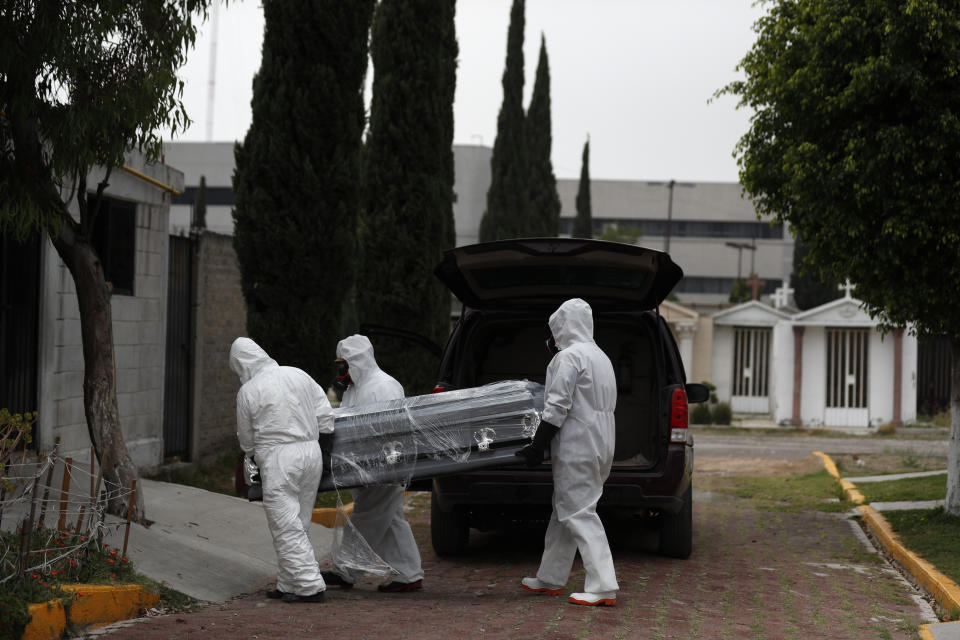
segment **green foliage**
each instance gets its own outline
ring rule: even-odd
[[[27,601],[14,593],[6,591],[0,594],[0,640],[19,640],[23,635],[24,630],[30,619]]]
[[[742,498],[749,499],[759,508],[777,511],[796,512],[812,510],[828,512],[844,512],[850,510],[851,504],[843,501],[840,486],[828,472],[822,470],[816,473],[800,476],[786,475],[743,477],[729,480],[735,485],[729,489],[718,487],[722,491],[729,491]],[[840,501],[830,500],[839,497]]]
[[[944,500],[946,493],[946,474],[877,482],[858,483],[857,487],[869,502],[911,501],[922,500]]]
[[[706,425],[711,423],[712,419],[710,405],[706,403],[698,403],[693,405],[690,411],[690,422],[693,424],[697,424]]]
[[[751,300],[752,294],[751,289],[743,279],[739,278],[734,280],[728,299],[732,303],[737,304]]]
[[[591,238],[593,234],[589,164],[589,139],[585,142],[582,154],[582,164],[576,200],[576,206],[577,214],[573,224],[572,237],[583,238]]]
[[[32,442],[32,427],[38,416],[37,412],[22,414],[17,413],[11,414],[7,408],[0,408],[0,488],[11,491],[14,487],[4,473],[5,469],[18,449],[21,450],[21,459],[26,452],[26,446]]]
[[[732,418],[732,411],[730,405],[724,402],[720,402],[712,407],[711,413],[712,423],[720,425],[730,425]]]
[[[180,99],[184,83],[175,76],[196,36],[195,15],[206,12],[207,0],[185,0],[181,2],[48,2],[44,0],[11,0],[0,7],[0,233],[25,238],[31,231],[42,230],[56,236],[67,219],[60,189],[85,199],[86,189],[77,189],[94,166],[121,167],[129,149],[144,150],[150,159],[159,157],[162,129],[175,134],[190,124]]]
[[[458,49],[454,27],[455,0],[383,0],[377,7],[371,38],[371,57],[375,72],[364,168],[366,195],[361,236],[363,264],[357,290],[358,321],[413,331],[440,345],[446,342],[450,327],[450,295],[432,272],[444,252],[455,245],[453,211],[453,107]],[[427,393],[433,387],[438,361],[433,354],[409,342],[372,337],[379,366],[399,380],[408,395]]]
[[[884,512],[884,516],[907,548],[921,556],[954,581],[960,583],[960,552],[956,543],[960,536],[960,517],[950,515],[941,507],[931,510],[913,510]]]
[[[344,333],[343,317],[349,305],[357,267],[357,219],[360,206],[361,138],[365,122],[363,90],[367,64],[367,39],[374,0],[350,2],[324,0],[306,5],[282,2],[264,4],[265,25],[261,67],[253,81],[252,124],[242,144],[236,145],[234,241],[240,268],[242,289],[247,308],[247,331],[279,363],[301,367],[324,384],[332,375],[336,343]]]
[[[807,243],[798,235],[795,243],[793,259],[793,271],[790,276],[790,282],[794,291],[794,300],[799,310],[807,310],[839,298],[841,294],[838,289],[839,281],[835,278],[826,277],[819,273],[817,266],[808,262],[809,249]]]
[[[527,227],[523,235],[542,237],[553,237],[559,234],[559,220],[561,207],[551,160],[552,138],[549,64],[546,49],[545,39],[542,35],[539,58],[532,96],[525,123],[526,145],[529,166]]]
[[[524,237],[523,219],[529,213],[526,193],[528,176],[524,129],[525,119],[523,105],[524,67],[523,46],[525,22],[525,0],[513,0],[510,23],[508,30],[506,63],[502,80],[503,98],[497,121],[497,133],[491,159],[491,181],[487,196],[487,207],[480,224],[479,239],[483,242],[506,238]]]
[[[213,458],[201,460],[195,464],[182,467],[164,467],[152,474],[144,474],[144,477],[159,481],[179,484],[196,487],[209,491],[233,496],[237,495],[235,480],[235,475],[244,455],[237,445]]]
[[[777,0],[769,3],[770,11],[755,24],[758,38],[739,66],[745,78],[731,83],[719,92],[740,96],[740,105],[754,111],[750,129],[737,144],[741,181],[760,214],[790,223],[809,246],[809,265],[815,265],[824,279],[850,279],[858,285],[857,296],[886,328],[908,326],[922,335],[944,335],[960,339],[960,321],[954,284],[960,279],[960,175],[960,111],[960,4],[915,0],[907,3],[851,0]]]
[[[621,225],[615,223],[605,225],[602,232],[597,238],[601,240],[629,244],[635,244],[642,235],[641,228],[630,225]]]

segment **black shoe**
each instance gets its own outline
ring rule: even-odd
[[[325,595],[324,591],[319,591],[311,595],[299,595],[288,593],[283,594],[282,601],[288,603],[324,603]]]
[[[378,586],[378,591],[384,593],[396,593],[414,591],[422,589],[422,579],[407,583],[405,582],[394,581],[388,584]]]
[[[271,589],[266,591],[266,596],[271,599],[281,599],[286,595],[286,592],[281,591],[277,589]]]
[[[321,576],[327,586],[338,586],[342,589],[348,590],[353,588],[353,583],[347,581],[338,574],[331,571],[321,571]]]

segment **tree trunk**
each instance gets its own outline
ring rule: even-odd
[[[952,362],[951,377],[951,428],[948,451],[948,466],[946,501],[945,511],[954,516],[960,516],[960,339],[952,338],[951,343]]]
[[[117,403],[110,293],[99,258],[89,240],[78,235],[73,221],[64,221],[57,236],[52,238],[54,246],[70,271],[74,281],[79,305],[84,365],[84,408],[91,442],[103,471],[104,489],[108,497],[107,511],[115,515],[126,517],[128,500],[125,491],[138,476],[138,470],[129,455],[122,434]],[[138,490],[132,516],[135,522],[146,523],[142,495]]]

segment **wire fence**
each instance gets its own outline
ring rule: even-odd
[[[126,527],[122,552],[115,561],[125,563],[131,511],[135,499],[136,479],[127,488],[106,481],[91,452],[89,464],[76,464],[72,458],[58,455],[59,442],[48,455],[29,458],[22,456],[20,461],[0,469],[3,474],[0,478],[0,586],[15,580],[67,579],[79,577],[91,552],[103,553],[107,545],[102,540],[110,528]],[[126,522],[106,519],[106,505],[118,499],[129,505]]]

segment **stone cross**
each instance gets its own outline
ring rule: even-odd
[[[851,283],[848,277],[844,284],[838,285],[838,290],[843,291],[845,298],[852,298],[851,292],[855,289],[857,285]]]
[[[760,287],[765,286],[765,281],[759,279],[758,274],[753,273],[750,279],[746,281],[746,284],[750,285],[752,290],[752,300],[757,300]]]
[[[773,303],[775,308],[779,309],[788,305],[789,304],[790,296],[795,292],[794,288],[784,285],[775,290],[773,296]]]

